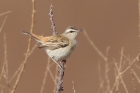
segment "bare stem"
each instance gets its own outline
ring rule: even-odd
[[[125,70],[124,70],[119,74],[123,74],[132,67],[132,66],[138,59],[140,55],[140,52],[136,57]]]
[[[66,62],[66,60],[62,60],[60,64],[62,68],[60,70],[58,81],[57,89],[56,93],[62,93],[60,92],[64,90],[64,88],[62,86],[64,74],[65,67],[64,66]]]
[[[62,68],[61,68],[59,72],[60,72],[59,75],[57,88],[56,93],[59,93],[64,90],[62,86],[63,81],[64,71],[65,70],[64,66],[66,62],[66,60],[62,60],[60,63],[62,64],[60,64]],[[56,28],[53,18],[53,14],[52,7],[54,6],[50,5],[50,11],[49,16],[50,14],[50,20],[52,24],[51,26],[53,30],[53,35],[54,35],[58,34],[56,30]],[[54,79],[54,81],[55,81],[55,80]]]
[[[44,93],[43,92],[45,85],[48,74],[48,70],[50,67],[50,58],[48,56],[48,61],[46,67],[45,75],[43,81],[41,88],[40,93]]]
[[[23,64],[20,71],[15,83],[11,92],[11,93],[15,93],[15,91],[20,80],[24,70],[25,70],[26,65],[28,58],[28,57],[30,50],[31,42],[31,38],[30,36],[29,41],[26,54],[25,53],[25,58],[23,62]],[[32,0],[32,6],[33,10],[32,13],[32,17],[31,26],[30,33],[32,33],[34,29],[34,25],[35,13],[35,0]]]
[[[6,72],[5,76],[8,76],[8,69],[6,65],[8,65],[7,62],[8,61],[7,58],[7,50],[6,39],[6,35],[4,33],[4,60],[1,73],[0,76],[0,82],[2,78],[2,77],[4,74],[4,72]],[[6,67],[6,71],[5,69]]]
[[[97,47],[89,37],[86,31],[83,31],[85,36],[86,37],[88,41],[95,50],[103,59],[103,60],[107,62],[107,57],[103,55],[103,54]]]
[[[72,87],[73,90],[73,93],[76,93],[74,81],[72,81],[73,85],[73,89]]]
[[[140,35],[140,0],[138,0],[138,4],[139,16],[139,37]]]
[[[137,93],[136,83],[135,78],[133,73],[134,71],[135,70],[131,69],[132,81],[134,88],[135,93]]]
[[[140,79],[134,70],[133,69],[131,70],[136,79],[137,79],[138,83],[140,83]]]
[[[7,17],[8,16],[6,16],[0,28],[0,32],[1,32],[4,25],[6,21]]]
[[[58,75],[57,77],[58,71],[58,66],[56,66],[55,73],[55,79],[54,79],[56,83],[57,81],[58,79]],[[55,93],[57,87],[57,83],[55,84],[53,92]]]
[[[53,30],[53,35],[54,35],[58,34],[56,30],[56,26],[53,19],[53,14],[52,7],[53,7],[51,3],[50,7],[50,11],[49,16],[50,14],[50,20],[52,24],[51,27]]]
[[[13,11],[6,11],[8,12],[1,13],[0,16],[2,16],[11,12]]]

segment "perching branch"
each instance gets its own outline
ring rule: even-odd
[[[59,72],[58,83],[56,93],[59,93],[65,89],[62,87],[63,80],[64,72],[65,69],[64,66],[66,62],[66,60],[62,60],[60,63],[61,67],[62,67]],[[56,28],[53,18],[53,14],[52,7],[54,6],[50,5],[50,11],[49,16],[50,14],[50,20],[52,24],[51,26],[53,30],[53,35],[54,35],[58,34],[56,30]]]
[[[49,16],[50,14],[50,20],[52,24],[51,27],[53,30],[53,35],[54,35],[58,34],[56,30],[56,26],[53,19],[53,14],[52,7],[53,7],[51,3],[50,7],[50,11]]]
[[[65,67],[64,66],[66,62],[66,60],[62,60],[60,64],[62,68],[61,67],[60,72],[58,80],[57,90],[56,93],[62,93],[60,92],[64,90],[64,88],[62,86],[64,74]]]

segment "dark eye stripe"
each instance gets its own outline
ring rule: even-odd
[[[74,31],[70,31],[70,33],[76,32]]]

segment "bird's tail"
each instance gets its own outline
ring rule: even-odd
[[[28,35],[32,36],[33,35],[28,32],[24,31],[22,33],[26,35]]]
[[[43,43],[43,36],[41,36],[31,33],[25,31],[21,32],[26,35],[29,35],[35,38],[36,40],[37,41],[41,43]]]

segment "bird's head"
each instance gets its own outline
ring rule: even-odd
[[[69,38],[70,39],[75,39],[79,33],[80,31],[81,33],[82,29],[77,29],[77,28],[73,26],[69,26],[65,31],[63,34],[65,36]]]

